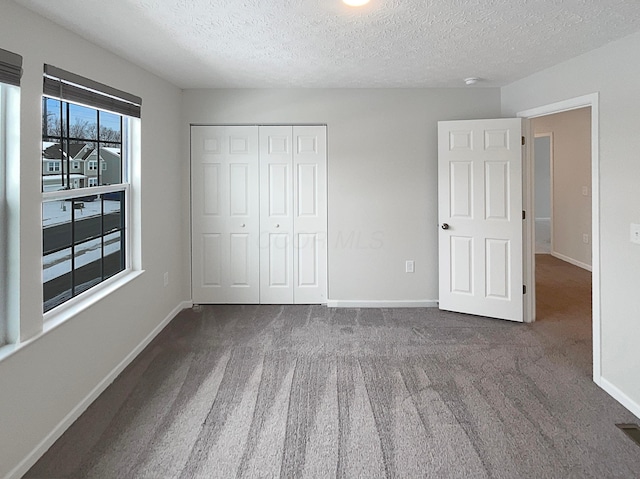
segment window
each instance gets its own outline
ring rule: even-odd
[[[16,215],[10,221],[8,197],[17,197],[19,193],[11,186],[16,184],[6,179],[14,176],[19,167],[12,159],[17,160],[19,155],[19,125],[20,83],[22,72],[22,56],[0,49],[0,347],[8,342],[15,342],[18,338],[16,332],[18,328],[11,328],[9,323],[10,303],[15,303],[15,294],[11,291],[7,261],[13,249],[19,242],[16,225]]]
[[[130,267],[127,248],[130,187],[127,151],[130,116],[139,117],[141,99],[45,64],[42,126],[43,152],[59,150],[63,171],[51,180],[44,173],[42,180],[43,199],[42,203],[43,233],[43,272],[44,312],[49,311]],[[104,150],[117,152],[111,166],[108,179],[97,166]],[[84,159],[87,166],[84,172],[80,167],[80,161],[75,159]]]
[[[106,171],[107,170],[107,166],[106,162],[102,161],[101,164],[101,169],[102,171]]]
[[[50,172],[60,172],[61,161],[49,161],[47,164],[47,171]]]

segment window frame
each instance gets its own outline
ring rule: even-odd
[[[121,182],[116,184],[105,184],[95,187],[82,187],[74,190],[48,191],[42,193],[44,199],[65,197],[66,193],[73,197],[96,194],[96,192],[123,191],[125,206],[121,209],[124,247],[124,266],[123,270],[43,313],[45,331],[67,320],[78,312],[100,300],[143,273],[141,258],[141,232],[139,226],[139,219],[141,215],[140,193],[141,129],[141,112],[142,98],[110,86],[48,64],[44,64],[42,98],[50,98],[69,104],[84,106],[92,109],[116,114],[121,117],[121,141],[112,142],[105,138],[104,143],[119,144],[121,160]],[[83,157],[80,164],[82,171],[86,175],[86,162]],[[98,126],[98,143],[103,143],[100,139],[100,130]],[[104,239],[106,231],[103,225],[101,233]],[[96,177],[101,178],[101,173],[98,169]],[[99,160],[99,149],[97,155]]]
[[[124,206],[120,213],[123,217],[123,230],[121,230],[124,268],[113,275],[105,278],[99,282],[78,293],[74,291],[77,285],[72,282],[71,297],[45,311],[45,300],[44,295],[42,305],[44,322],[52,320],[68,310],[73,310],[79,304],[98,298],[116,282],[133,272],[133,260],[131,248],[132,240],[131,236],[132,196],[131,190],[132,186],[131,150],[132,118],[116,112],[121,118],[121,183],[52,191],[41,191],[41,205],[56,200],[61,201],[116,192],[123,192],[124,200]],[[96,110],[107,111],[90,105],[85,105],[43,94],[42,99],[50,98],[65,103],[75,104]],[[68,170],[76,160],[69,158],[67,168],[62,167],[61,170]],[[68,245],[71,250],[70,257],[74,257],[74,247],[81,243]],[[94,161],[97,170],[99,160],[87,160],[87,166],[90,161]],[[102,231],[103,239],[109,234]],[[106,212],[102,211],[100,216],[104,218]],[[100,258],[105,258],[103,250]],[[72,215],[72,228],[75,220]],[[77,266],[69,271],[77,270]],[[44,289],[44,280],[41,285]],[[44,139],[44,131],[41,135]],[[40,231],[44,231],[43,225]],[[44,260],[45,255],[41,253]],[[44,267],[40,270],[44,272]]]
[[[8,323],[7,298],[8,294],[7,288],[8,278],[7,256],[8,246],[8,239],[7,234],[9,229],[7,219],[7,210],[6,155],[6,146],[7,136],[6,125],[7,123],[6,88],[4,83],[0,82],[0,300],[0,347],[7,343]]]

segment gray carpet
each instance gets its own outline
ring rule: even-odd
[[[105,392],[28,473],[26,478],[323,478],[328,477],[351,478],[640,478],[640,448],[613,425],[638,420],[590,381],[590,318],[567,318],[562,325],[549,319],[530,326],[427,309],[362,310],[299,306],[209,306],[200,313],[184,310]]]

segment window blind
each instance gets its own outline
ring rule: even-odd
[[[44,79],[43,94],[47,96],[73,102],[79,103],[96,108],[110,111],[133,117],[140,118],[142,101],[140,97],[125,92],[50,65],[44,65]]]
[[[22,56],[2,49],[0,49],[0,82],[17,86],[20,86],[20,82],[22,74]]]

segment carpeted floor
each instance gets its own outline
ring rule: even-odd
[[[24,477],[31,478],[326,478],[627,478],[640,477],[640,449],[613,424],[639,421],[591,381],[589,278],[587,287],[561,281],[549,291],[539,288],[541,320],[531,326],[425,309],[329,309],[319,306],[207,306],[201,312],[183,311],[125,371]],[[563,299],[556,313],[544,298],[551,294]],[[559,278],[553,264],[539,264],[548,275]]]

